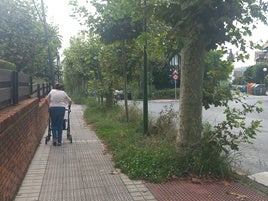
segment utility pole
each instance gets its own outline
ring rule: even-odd
[[[147,25],[146,8],[146,0],[144,0],[144,30],[145,36],[144,53],[144,89],[143,106],[143,116],[144,130],[144,134],[147,134],[148,132],[148,96],[147,75],[148,71],[147,66]]]

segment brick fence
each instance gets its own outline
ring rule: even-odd
[[[20,102],[19,105],[11,106],[0,111],[0,201],[9,201],[13,200],[16,193],[22,182],[28,167],[33,157],[47,126],[48,114],[48,108],[43,98],[40,102],[38,98],[32,98]]]

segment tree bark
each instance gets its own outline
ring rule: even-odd
[[[182,49],[181,56],[182,60],[181,67],[181,78],[179,106],[179,126],[177,138],[177,146],[189,146],[193,145],[200,140],[201,136],[202,128],[202,101],[203,87],[204,67],[204,63],[205,49],[202,40],[196,40]]]

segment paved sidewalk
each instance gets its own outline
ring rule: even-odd
[[[66,138],[66,132],[63,130],[63,143],[61,147],[51,145],[51,140],[46,146],[43,138],[36,153],[21,187],[16,197],[15,201],[129,201],[154,201],[156,200],[142,181],[131,181],[128,177],[116,170],[110,156],[104,153],[104,149],[103,145],[92,130],[83,123],[83,108],[79,105],[73,105],[70,115],[71,125],[71,132],[73,139],[72,145]],[[48,134],[46,132],[44,136]]]
[[[104,146],[93,131],[83,122],[83,114],[84,108],[79,105],[73,105],[71,115],[71,132],[73,139],[72,145],[66,138],[66,132],[63,130],[63,143],[61,147],[56,147],[51,145],[51,140],[46,146],[43,138],[31,164],[21,187],[14,201],[157,201],[202,201],[218,201],[234,201],[244,200],[253,201],[268,201],[268,197],[255,192],[238,183],[230,183],[214,182],[198,184],[183,180],[157,184],[145,183],[141,181],[132,181],[125,175],[116,170],[109,154],[106,154]]]

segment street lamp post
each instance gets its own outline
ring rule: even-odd
[[[265,84],[265,95],[266,93],[266,88],[267,90],[266,86],[267,88],[265,81],[267,70],[267,68],[265,66],[263,69],[263,84]]]
[[[144,83],[144,89],[143,106],[143,118],[144,134],[147,134],[148,132],[148,100],[147,77],[147,71],[148,73],[147,66],[147,32],[147,26],[146,11],[146,0],[143,1],[144,5],[144,32],[146,36],[145,40],[144,49]]]
[[[263,84],[266,76],[267,68],[265,68],[267,67],[263,68]]]

